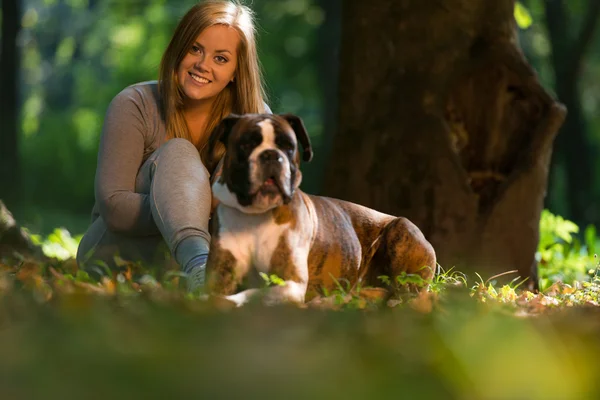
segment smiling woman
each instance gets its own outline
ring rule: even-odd
[[[185,97],[184,102],[188,111],[206,105],[208,99],[213,98],[225,88],[228,84],[233,82],[237,63],[237,50],[240,40],[237,31],[229,26],[217,25],[208,28],[200,34],[188,53],[181,62],[177,71],[177,76]]]
[[[211,133],[219,122],[230,113],[254,113],[271,112],[264,102],[264,91],[257,57],[252,10],[235,2],[210,0],[193,6],[180,21],[162,58],[158,81],[137,83],[126,88],[114,98],[108,108],[101,136],[95,182],[95,203],[92,213],[92,223],[80,243],[77,259],[80,266],[93,272],[98,261],[116,268],[115,255],[127,261],[141,261],[149,266],[167,266],[172,256],[188,277],[188,286],[191,291],[202,286],[210,239],[208,227],[212,204],[211,182],[218,173],[218,164],[225,151],[222,145],[208,152],[206,144]]]

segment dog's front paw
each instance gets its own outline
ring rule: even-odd
[[[240,307],[251,301],[251,300],[261,293],[259,289],[250,289],[231,295],[222,298],[233,303],[236,307]]]
[[[225,310],[223,311],[230,310],[242,306],[236,302],[231,300],[226,297],[214,295],[209,295],[206,299],[208,303],[211,306],[219,310]]]

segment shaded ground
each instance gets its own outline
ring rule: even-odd
[[[408,296],[381,304],[341,290],[317,305],[266,307],[256,304],[233,310],[220,309],[213,304],[190,297],[177,290],[177,276],[165,276],[158,282],[149,275],[137,276],[132,268],[99,283],[90,281],[71,261],[46,264],[26,261],[0,265],[0,399],[129,398],[285,398],[361,398],[562,399],[593,398],[599,391],[595,362],[600,355],[600,312],[596,306],[600,286],[590,282],[578,288],[556,284],[543,294],[535,294],[499,284],[501,279],[465,285],[458,274],[448,274],[433,284],[431,291],[419,296]]]

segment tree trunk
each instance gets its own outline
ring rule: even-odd
[[[466,272],[476,271],[486,275],[516,269],[523,278],[532,276],[538,239],[539,220],[545,194],[553,140],[564,119],[566,109],[554,101],[542,87],[517,45],[512,1],[466,0],[376,0],[370,2],[345,0],[344,6],[338,127],[325,186],[325,194],[355,202],[392,214],[406,216],[419,226],[435,247],[440,265],[446,269],[453,267]]]
[[[321,7],[325,15],[325,20],[319,28],[318,35],[317,57],[318,61],[318,77],[322,93],[323,104],[322,111],[323,128],[320,145],[313,161],[311,166],[316,173],[311,174],[315,181],[315,185],[321,192],[323,184],[323,176],[321,172],[328,156],[331,152],[334,134],[337,128],[338,92],[338,74],[340,70],[340,45],[342,10],[342,0],[318,0],[317,4]]]
[[[555,89],[559,100],[565,104],[569,113],[558,137],[551,172],[555,173],[558,166],[564,166],[566,183],[567,215],[579,225],[598,222],[599,214],[593,196],[593,170],[592,155],[595,154],[586,136],[587,126],[581,103],[581,96],[578,86],[582,63],[586,52],[591,42],[598,23],[598,17],[600,13],[600,0],[589,0],[581,28],[573,21],[569,20],[565,0],[545,0],[546,25],[548,29],[552,51],[551,61],[553,66],[555,78]],[[572,32],[575,27],[578,31]]]
[[[0,58],[0,199],[4,199],[10,206],[14,206],[18,203],[20,190],[19,167],[18,124],[19,119],[18,90],[19,54],[18,52],[17,39],[20,28],[20,0],[2,0],[2,24]]]

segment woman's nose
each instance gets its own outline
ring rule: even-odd
[[[205,55],[202,55],[198,57],[195,64],[196,68],[197,68],[203,71],[208,71],[209,66],[207,64]]]

